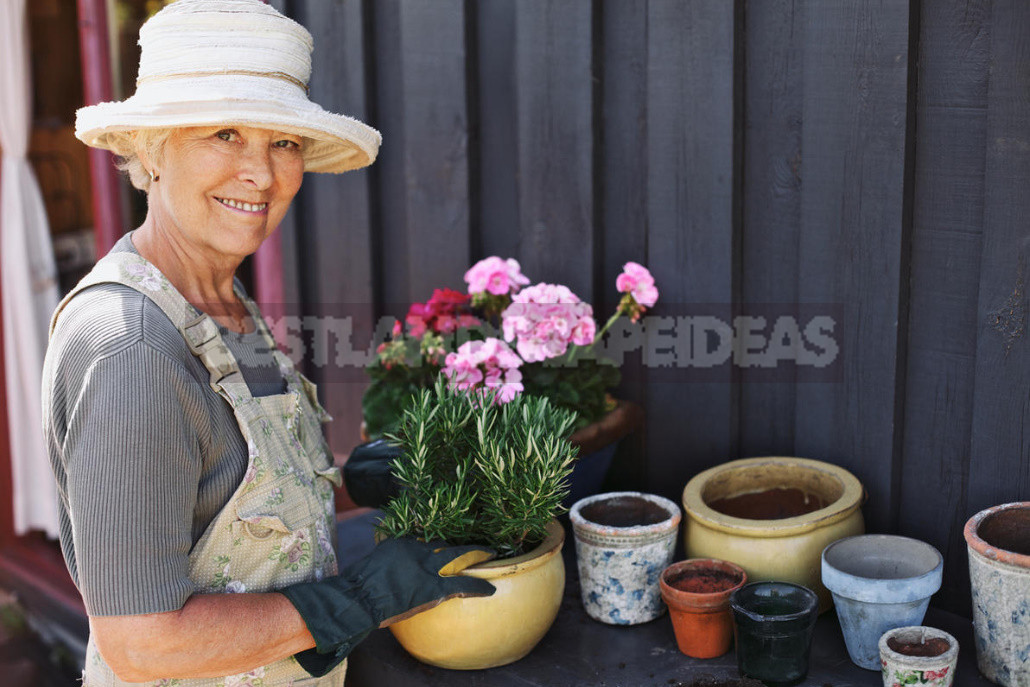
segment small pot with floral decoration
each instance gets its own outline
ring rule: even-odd
[[[933,687],[950,687],[953,682],[959,647],[957,640],[951,634],[935,628],[920,626],[909,626],[893,629],[883,634],[879,641],[880,661],[884,687],[903,687],[910,685]]]

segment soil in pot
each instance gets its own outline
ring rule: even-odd
[[[946,639],[938,637],[928,638],[924,641],[920,642],[910,641],[903,641],[893,636],[888,638],[887,643],[889,648],[897,653],[908,656],[925,657],[932,657],[939,656],[947,652],[951,645]]]
[[[671,586],[681,591],[698,594],[705,594],[728,590],[741,582],[741,576],[724,570],[713,569],[711,570],[688,570],[670,577],[665,582]]]
[[[831,501],[797,488],[775,488],[762,491],[709,500],[708,506],[720,513],[734,517],[756,520],[775,520],[796,517],[817,511],[830,505]]]
[[[979,537],[992,546],[1002,550],[1022,555],[1030,555],[1030,509],[1013,509],[997,513],[984,519],[979,526],[977,533]]]
[[[669,511],[652,501],[636,496],[619,496],[593,502],[580,510],[580,514],[586,519],[594,523],[610,527],[631,527],[656,524],[662,522],[670,517]]]

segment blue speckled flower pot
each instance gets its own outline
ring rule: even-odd
[[[870,534],[844,538],[826,547],[822,555],[822,582],[831,592],[850,658],[857,666],[870,670],[880,670],[879,639],[886,631],[899,627],[920,625],[932,595],[941,587],[943,560],[936,548],[924,542],[906,537],[891,535]]]
[[[966,524],[964,533],[968,548],[973,608],[974,638],[979,669],[987,679],[1005,687],[1030,687],[1030,501],[1000,505],[977,513]]]
[[[584,498],[574,504],[569,514],[574,532],[582,599],[587,615],[601,622],[618,625],[632,625],[651,621],[665,612],[666,608],[661,598],[659,579],[662,571],[672,562],[681,516],[679,507],[673,502],[659,496],[634,492],[613,492]]]

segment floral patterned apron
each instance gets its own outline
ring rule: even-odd
[[[179,329],[193,354],[201,360],[210,373],[210,387],[231,405],[250,453],[245,478],[189,554],[188,569],[196,593],[265,592],[336,574],[334,486],[341,485],[340,473],[323,438],[321,424],[331,419],[318,402],[315,388],[277,348],[256,305],[237,291],[277,360],[286,383],[286,393],[253,398],[230,350],[226,346],[214,321],[191,306],[154,265],[135,253],[123,252],[106,255],[59,305],[51,323],[51,332],[64,305],[80,291],[92,285],[111,282],[127,285],[153,300]],[[346,661],[323,678],[313,678],[291,657],[243,674],[211,679],[166,679],[148,683],[154,687],[343,687]],[[84,687],[119,687],[130,684],[119,680],[105,662],[90,637],[83,680]]]

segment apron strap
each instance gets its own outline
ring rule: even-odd
[[[210,386],[235,408],[237,403],[251,397],[250,393],[235,357],[225,344],[217,326],[210,316],[199,311],[185,299],[156,267],[140,255],[128,251],[106,254],[93,268],[60,302],[51,319],[50,332],[52,337],[58,317],[71,299],[87,288],[104,283],[117,283],[130,287],[147,297],[160,308],[182,335],[190,350],[204,365],[210,374]]]

